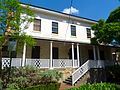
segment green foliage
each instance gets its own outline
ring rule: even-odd
[[[94,24],[91,28],[95,31],[94,35],[95,33],[95,37],[91,39],[91,43],[94,44],[102,44],[100,43],[105,44],[111,44],[112,40],[114,40],[118,42],[119,45],[120,43],[120,7],[117,8],[111,12],[107,20],[105,21],[101,19],[99,20],[97,24]]]
[[[120,5],[119,7],[112,11],[109,16],[106,22],[108,23],[115,22],[120,22]]]
[[[9,38],[13,38],[18,42],[16,43],[20,46],[23,46],[24,42],[25,43],[29,45],[34,45],[35,43],[34,39],[31,39],[33,38],[27,35],[25,34],[27,33],[23,33],[25,29],[27,29],[28,28],[30,23],[33,22],[34,18],[34,15],[32,11],[30,10],[28,5],[24,6],[24,7],[20,4],[19,0],[1,0],[0,3],[0,29],[1,34],[0,39],[0,46],[2,46],[8,43],[9,39]]]
[[[7,75],[3,76],[7,78],[4,78],[3,83],[3,88],[6,88],[6,86],[8,90],[12,90],[13,88],[13,90],[17,88],[18,86],[20,89],[20,90],[30,86],[34,86],[33,87],[37,85],[42,85],[40,84],[44,85],[48,85],[49,88],[49,84],[53,84],[52,83],[56,84],[61,77],[62,75],[61,73],[55,70],[51,70],[45,71],[46,72],[40,70],[37,68],[31,66],[27,66],[25,67],[18,67],[20,68],[12,67],[11,70],[11,75],[9,81],[6,80],[8,80],[7,76],[5,76]],[[4,71],[5,70],[7,69],[3,69],[3,73]],[[52,86],[54,87],[54,85]],[[56,89],[52,89],[54,90]],[[56,85],[55,86],[56,88]]]
[[[21,33],[19,36],[18,34],[20,33],[16,34],[13,36],[12,37],[16,39],[17,43],[17,48],[18,52],[23,46],[25,42],[28,46],[34,46],[36,43],[34,39],[30,36],[26,35],[26,33]]]
[[[91,39],[91,43],[94,44],[102,44],[100,43],[105,44],[111,44],[112,40],[116,40],[118,43],[119,45],[120,43],[120,39],[119,41],[120,37],[120,7],[118,7],[118,8],[111,12],[109,17],[108,17],[107,21],[105,21],[101,19],[99,20],[97,24],[94,24],[91,28],[95,31],[94,35],[95,33],[95,37]]]
[[[41,82],[33,82],[37,80],[40,81],[41,80],[40,73],[39,75],[40,71],[35,68],[31,66],[25,66],[27,67],[22,67],[18,68],[14,67],[11,68],[11,75],[9,81],[7,81],[8,79],[7,75],[4,76],[4,78],[3,82],[4,80],[3,84],[4,88],[8,87],[5,85],[9,84],[7,85],[11,84],[10,85],[13,83],[16,83],[19,88],[23,88],[33,85],[37,85]],[[3,69],[3,73],[4,71],[6,69]]]
[[[108,82],[115,83],[120,83],[120,75],[119,77],[120,73],[120,65],[115,65],[113,66],[109,66],[105,67],[107,79]]]
[[[83,85],[78,88],[73,88],[67,90],[120,90],[120,89],[117,85],[108,83],[98,83],[96,84],[87,84]]]
[[[3,23],[12,28],[10,29],[15,31],[16,34],[16,32],[20,32],[20,31],[25,29],[25,26],[26,28],[29,24],[29,23],[33,21],[33,18],[32,18],[34,15],[30,9],[29,10],[29,6],[25,6],[25,8],[22,7],[19,1],[20,0],[1,0],[0,3],[0,10],[1,12],[0,17],[1,15],[0,19],[0,23],[1,21],[3,26]],[[4,29],[2,25],[1,30],[6,31],[5,28],[6,30],[5,26]],[[25,15],[21,18],[20,14],[21,15],[22,14],[27,14]],[[23,23],[24,25],[24,27],[20,28],[20,27]]]
[[[2,84],[3,82],[0,78],[0,90],[2,89]]]
[[[21,51],[19,50],[23,47],[24,43],[25,43],[30,46],[36,45],[35,44],[35,42],[33,38],[25,33],[24,34],[24,30],[26,30],[29,26],[32,21],[33,23],[34,17],[34,15],[32,11],[30,10],[28,5],[24,5],[24,8],[23,6],[20,2],[19,0],[0,0],[0,53],[1,51],[0,56],[0,61],[2,61],[2,48],[4,45],[8,45],[10,40],[12,39],[12,40],[16,41],[17,45],[16,51]],[[2,78],[2,71],[1,73],[2,66],[2,62],[0,62],[0,75]]]
[[[59,90],[60,84],[58,83],[51,83],[49,84],[43,84],[36,86],[31,86],[21,90]]]
[[[19,76],[21,77],[17,77],[13,78],[13,82],[15,82],[19,88],[22,88],[28,86],[28,81],[29,81],[27,77]]]
[[[5,41],[5,37],[4,36],[0,36],[0,46],[1,48],[4,41]]]
[[[57,81],[55,82],[60,81],[58,80],[62,77],[62,73],[59,72],[55,70],[50,70],[46,71],[42,73],[41,72],[42,79],[41,77],[42,81],[41,79],[42,83],[46,83],[54,81]]]
[[[99,20],[98,23],[92,26],[92,29],[95,30],[95,34],[94,32],[95,36],[95,37],[91,39],[91,43],[93,44],[97,44],[95,43],[99,44],[102,43],[106,44],[110,44],[113,39],[116,39],[114,40],[118,41],[119,45],[120,43],[120,39],[119,41],[120,35],[120,23],[105,23],[105,21],[103,20]]]
[[[11,83],[10,85],[9,83],[6,90],[20,90],[20,89],[17,83]]]

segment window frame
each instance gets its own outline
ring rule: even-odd
[[[58,22],[54,22],[53,20],[52,25],[52,33],[54,34],[58,34]]]
[[[86,28],[87,36],[87,38],[91,38],[91,29],[90,28]]]
[[[76,36],[76,26],[74,25],[72,25],[70,26],[71,30],[71,36]]]
[[[41,31],[41,19],[34,19],[33,28],[34,31]],[[37,22],[34,21],[39,21],[39,23]],[[37,29],[36,30],[36,28],[37,28]]]

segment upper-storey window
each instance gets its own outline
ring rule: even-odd
[[[58,34],[58,23],[56,22],[52,22],[52,33]]]
[[[86,28],[87,32],[87,38],[91,38],[91,29],[90,28]]]
[[[34,31],[41,31],[41,20],[39,19],[35,19],[34,22]]]
[[[76,36],[76,26],[72,25],[71,26],[71,36]]]

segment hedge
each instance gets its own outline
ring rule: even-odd
[[[96,84],[87,84],[83,85],[78,88],[74,88],[68,89],[66,90],[120,90],[120,87],[118,87],[119,85],[112,84],[108,83],[98,83]]]
[[[31,86],[20,90],[59,90],[60,86],[60,83],[51,83],[49,84],[43,84],[35,86]]]

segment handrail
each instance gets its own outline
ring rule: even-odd
[[[74,72],[72,74],[72,84],[73,86],[75,82],[80,78],[88,71],[90,67],[88,67],[89,65],[90,60],[89,62],[89,60],[87,61],[80,67]]]
[[[72,73],[72,85],[76,84],[74,83],[77,82],[87,71],[88,73],[88,69],[89,70],[92,68],[103,68],[108,65],[105,64],[106,60],[105,61],[103,60],[89,60],[87,61],[80,67],[75,71]],[[111,65],[112,65],[112,64],[111,63]]]

